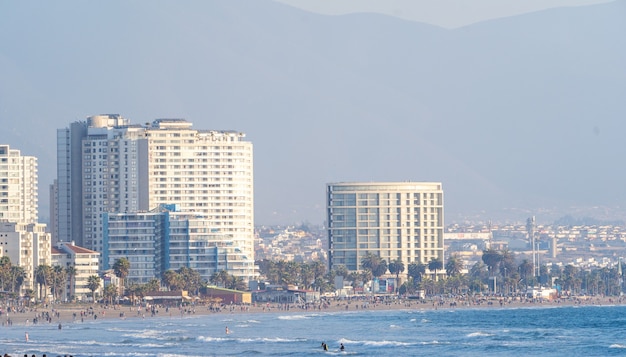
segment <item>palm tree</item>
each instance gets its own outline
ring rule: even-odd
[[[47,287],[50,280],[51,274],[51,270],[50,266],[46,265],[39,265],[35,270],[35,279],[39,286],[39,297],[42,302],[45,300],[47,293]],[[43,294],[42,291],[42,285],[43,287]]]
[[[69,300],[72,301],[74,297],[75,288],[74,283],[75,285],[75,280],[74,280],[77,273],[77,272],[76,268],[72,265],[65,267],[66,276],[68,277],[69,281],[70,290],[69,295]]]
[[[52,278],[53,296],[55,300],[59,300],[60,296],[59,296],[62,291],[62,287],[65,285],[66,279],[66,273],[64,269],[60,265],[56,265],[52,267]]]
[[[167,286],[168,290],[173,291],[175,291],[182,290],[183,284],[183,282],[181,276],[177,272],[172,270],[167,270],[163,275],[164,284]]]
[[[433,258],[428,264],[428,268],[430,271],[434,271],[433,280],[436,281],[437,279],[437,271],[443,268],[443,262],[438,258]]]
[[[451,277],[459,276],[463,268],[463,264],[462,260],[457,256],[459,255],[451,255],[445,265],[446,274]]]
[[[113,268],[115,275],[121,280],[120,285],[121,290],[121,294],[122,296],[124,292],[123,290],[125,285],[124,282],[125,278],[129,275],[131,264],[130,266],[130,262],[127,258],[123,257],[118,259],[114,262]]]
[[[103,297],[112,305],[118,294],[118,287],[113,284],[108,284],[104,289],[103,293]]]
[[[95,293],[100,287],[101,278],[97,275],[93,275],[88,277],[87,286],[86,286],[92,293],[92,298],[94,303],[96,302],[95,295]]]
[[[421,282],[422,278],[426,271],[426,265],[419,261],[414,263],[410,263],[408,266],[408,275],[413,278],[414,282],[417,283]]]
[[[8,280],[10,280],[10,275],[9,275],[12,265],[8,256],[4,256],[0,257],[0,291],[4,290],[5,291],[7,290]]]
[[[405,268],[403,261],[399,258],[398,258],[393,261],[389,263],[388,267],[389,271],[391,274],[395,274],[396,278],[395,288],[396,292],[398,292],[399,284],[400,286],[399,275],[400,273],[404,272]]]
[[[492,275],[495,271],[501,260],[501,256],[499,252],[497,250],[493,249],[488,249],[483,251],[482,257],[482,261],[488,266],[489,271]]]
[[[26,272],[23,267],[17,266],[11,266],[10,270],[11,282],[11,291],[15,293],[19,291],[26,277]]]
[[[384,259],[382,259],[377,255],[368,252],[361,262],[361,266],[362,268],[370,271],[374,277],[378,278],[386,273],[388,268],[387,263]]]

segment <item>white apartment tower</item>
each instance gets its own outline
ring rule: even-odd
[[[253,240],[254,227],[253,206],[253,178],[252,145],[242,133],[226,131],[206,131],[191,129],[192,124],[182,119],[159,119],[144,125],[133,125],[119,115],[102,115],[90,117],[87,121],[74,123],[68,128],[58,130],[58,176],[57,180],[58,224],[58,240],[63,241],[76,241],[77,245],[103,253],[103,213],[127,213],[151,210],[163,204],[175,204],[185,211],[203,213],[215,229],[231,238],[250,257],[254,257]]]
[[[362,258],[368,253],[373,253],[390,262],[400,258],[406,267],[411,263],[419,262],[427,264],[435,257],[443,262],[444,254],[444,243],[443,239],[444,219],[443,188],[441,183],[421,182],[353,182],[327,184],[327,216],[330,268],[343,264],[350,271],[360,271]]]
[[[0,221],[24,223],[37,223],[38,219],[38,183],[37,158],[30,156],[22,156],[19,150],[12,149],[7,145],[0,145]]]

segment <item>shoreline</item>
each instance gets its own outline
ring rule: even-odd
[[[395,300],[387,302],[374,302],[365,299],[357,300],[337,300],[325,305],[310,305],[306,307],[297,306],[293,304],[259,303],[248,305],[223,305],[218,309],[213,308],[209,305],[194,305],[179,307],[152,306],[143,304],[139,306],[123,305],[108,306],[96,304],[55,304],[30,308],[24,307],[24,311],[6,313],[6,307],[2,305],[0,317],[1,328],[20,327],[39,325],[58,325],[60,330],[65,324],[79,323],[87,321],[92,322],[115,319],[120,320],[133,319],[170,318],[180,318],[207,315],[256,314],[281,312],[286,314],[305,313],[377,311],[394,310],[420,311],[427,310],[447,310],[481,308],[485,309],[495,308],[499,309],[533,307],[537,308],[546,307],[573,306],[617,306],[626,305],[626,299],[601,297],[592,297],[585,299],[563,298],[551,300],[520,300],[512,298],[486,298],[471,301],[453,298],[436,300]]]

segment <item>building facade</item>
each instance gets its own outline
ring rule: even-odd
[[[12,149],[7,145],[0,145],[0,221],[26,223],[38,223],[38,186],[37,158],[30,156],[22,156],[19,150]]]
[[[118,258],[127,258],[130,263],[130,269],[126,281],[133,283],[148,283],[151,279],[161,277],[168,270],[177,270],[184,266],[198,272],[203,279],[208,281],[214,273],[224,270],[232,275],[248,279],[257,275],[254,266],[254,260],[249,257],[233,241],[230,236],[221,233],[203,213],[181,212],[176,205],[161,205],[158,209],[148,212],[122,213],[108,213],[104,215],[105,220],[104,239],[105,244],[103,264],[104,270],[112,268]]]
[[[159,119],[144,125],[133,125],[119,115],[102,115],[90,117],[84,122],[73,123],[70,127],[58,130],[58,171],[56,197],[58,208],[58,239],[62,241],[76,240],[81,246],[104,253],[104,225],[103,214],[146,212],[165,204],[176,204],[184,211],[204,214],[209,225],[225,237],[252,259],[254,255],[253,170],[252,144],[245,140],[245,135],[239,132],[221,131],[206,131],[191,129],[192,124],[182,119]]]
[[[419,262],[426,264],[434,259],[439,259],[443,264],[444,254],[444,209],[442,184],[434,182],[351,182],[327,184],[327,221],[329,245],[329,264],[331,269],[342,264],[350,271],[360,271],[362,260],[368,252],[377,255],[389,263],[399,258],[406,265]]]
[[[52,266],[60,266],[67,272],[68,268],[72,267],[74,272],[72,277],[67,276],[62,293],[61,301],[87,301],[91,296],[91,291],[87,288],[89,276],[99,276],[99,263],[100,253],[80,247],[68,242],[59,242],[52,250],[51,256]]]
[[[52,241],[51,234],[46,232],[46,225],[38,223],[30,223],[0,222],[0,257],[5,256],[9,258],[12,265],[21,267],[24,271],[25,275],[23,282],[20,288],[21,295],[28,289],[38,291],[36,282],[35,273],[38,266],[42,265],[51,266],[51,247]]]

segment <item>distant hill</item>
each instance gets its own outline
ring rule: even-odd
[[[556,207],[566,214],[568,206],[617,206],[626,200],[626,169],[622,163],[626,148],[622,134],[626,131],[626,1],[584,7],[555,9],[486,22],[453,30],[377,15],[326,16],[309,13],[270,1],[173,1],[129,2],[119,0],[104,2],[59,1],[53,2],[20,1],[0,4],[0,141],[40,158],[41,216],[47,216],[47,187],[56,175],[56,129],[97,113],[119,113],[138,124],[162,117],[184,117],[202,129],[231,129],[244,131],[255,146],[255,180],[256,220],[259,225],[324,220],[325,183],[341,181],[441,181],[444,185],[447,220],[477,212],[486,217],[499,215],[512,207],[523,207],[531,212],[541,207]]]

